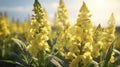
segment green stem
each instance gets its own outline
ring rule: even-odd
[[[5,55],[5,42],[3,40],[2,52],[2,57],[6,56]]]
[[[46,62],[45,64],[46,57],[45,56],[45,52],[43,52],[43,67],[46,67]]]

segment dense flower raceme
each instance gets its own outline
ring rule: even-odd
[[[4,16],[1,12],[0,14],[0,36],[5,36],[10,34],[8,27],[8,20],[9,22],[7,15],[6,17],[6,13]]]
[[[92,53],[93,57],[101,56],[100,55],[100,51],[103,47],[102,48],[103,44],[103,41],[102,43],[103,38],[101,37],[103,37],[101,25],[99,24],[98,26],[93,33],[93,52]]]
[[[30,41],[30,45],[27,46],[27,50],[29,51],[31,55],[36,56],[39,51],[46,52],[46,51],[50,51],[49,46],[47,42],[50,31],[50,25],[49,24],[47,15],[45,11],[42,7],[38,1],[39,0],[35,0],[34,7],[33,11],[34,11],[35,14],[32,16],[32,21],[31,22],[29,31],[27,35],[27,39]]]
[[[68,22],[68,11],[63,1],[64,0],[60,0],[58,10],[58,22],[61,22],[64,26],[66,23],[67,20]]]
[[[78,16],[77,23],[75,25],[75,33],[73,38],[72,39],[72,44],[70,48],[70,52],[75,54],[77,57],[75,57],[75,59],[73,59],[70,65],[70,67],[73,67],[73,65],[77,65],[77,66],[74,67],[79,67],[78,66],[78,64],[78,62],[80,67],[81,65],[81,67],[85,65],[85,64],[89,64],[92,60],[91,53],[93,48],[92,45],[93,40],[92,35],[92,27],[93,29],[92,23],[90,19],[91,15],[90,16],[89,11],[85,3],[83,1],[83,4],[80,10],[80,14]],[[72,56],[74,57],[74,55]]]
[[[70,42],[71,34],[69,32],[71,31],[69,31],[71,28],[71,24],[69,23],[68,12],[66,7],[63,1],[64,0],[60,0],[57,14],[57,19],[56,23],[59,27],[59,23],[63,24],[61,25],[61,29],[62,28],[59,35],[58,40],[55,46],[60,52],[64,52],[64,47],[68,46]]]
[[[104,36],[103,40],[104,48],[103,49],[107,50],[109,46],[115,38],[115,23],[114,14],[112,12],[110,19],[108,21],[109,26],[105,28],[104,27],[103,38]]]
[[[104,37],[103,40],[103,46],[104,44],[103,50],[107,51],[107,50],[115,38],[115,21],[114,14],[112,12],[110,19],[108,21],[109,26],[106,28],[104,28],[103,37]],[[110,60],[112,64],[115,60],[114,56],[114,52],[112,52],[111,59]]]

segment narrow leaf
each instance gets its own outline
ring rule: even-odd
[[[19,66],[25,67],[25,66],[18,62],[13,61],[9,60],[0,60],[0,62],[4,62],[14,64],[21,65]]]
[[[48,59],[55,65],[58,67],[63,67],[63,61],[57,57],[52,55],[48,55]]]

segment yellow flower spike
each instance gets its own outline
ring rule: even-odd
[[[66,25],[68,21],[68,17],[69,19],[68,15],[68,11],[63,1],[64,0],[60,0],[58,10],[58,22],[60,22],[64,25]]]
[[[0,38],[2,36],[6,36],[10,34],[9,30],[8,29],[8,17],[3,15],[1,15],[0,20]]]
[[[64,47],[67,47],[71,44],[69,43],[70,41],[71,36],[70,31],[71,25],[70,25],[68,17],[68,12],[66,7],[63,1],[64,0],[60,0],[59,6],[58,9],[58,16],[57,20],[58,18],[57,22],[62,23],[61,26],[62,30],[58,32],[60,32],[58,39],[58,42],[55,44],[56,48],[59,48],[58,51],[63,52],[64,52]]]
[[[84,1],[83,4],[80,10],[80,12],[90,13],[89,12],[89,11]]]
[[[104,30],[103,37],[104,35],[103,41],[104,46],[105,45],[103,49],[106,50],[108,49],[111,43],[112,43],[115,38],[115,21],[114,14],[112,12],[110,19],[108,20],[109,26],[104,29]]]
[[[90,19],[91,15],[90,16],[89,11],[84,1],[83,4],[80,10],[80,12],[78,16],[77,22],[74,27],[75,28],[74,33],[75,31],[74,35],[71,40],[72,44],[70,47],[70,52],[74,53],[77,57],[71,61],[73,62],[70,63],[70,67],[79,67],[77,66],[85,67],[85,65],[91,63],[92,59],[91,53],[93,50],[93,45],[92,47],[93,39],[93,32],[92,34],[93,30],[92,32],[93,28],[92,23]]]
[[[72,42],[72,46],[71,47],[78,47],[78,45],[75,46],[75,44],[82,44],[83,45],[83,48],[80,48],[83,49],[85,44],[89,42],[90,44],[89,46],[91,46],[91,48],[90,49],[92,48],[92,41],[93,41],[93,38],[92,38],[92,30],[91,29],[94,28],[92,26],[91,20],[89,18],[90,18],[89,11],[86,5],[86,6],[84,1],[82,6],[80,10],[80,15],[78,15],[77,23],[75,24],[75,34],[74,34],[74,38]],[[86,15],[85,17],[84,15]],[[87,49],[86,47],[85,49]],[[88,27],[90,27],[88,28]],[[86,46],[87,47],[87,46]],[[90,50],[91,51],[91,50]]]
[[[26,30],[26,26],[25,28],[24,25],[26,23],[21,23],[19,20],[19,18],[16,22],[14,19],[15,18],[13,18],[11,23],[9,24],[10,32],[13,33],[21,33],[21,34],[25,33],[25,32],[28,28],[28,26]],[[23,30],[23,28],[24,28],[24,29]]]
[[[30,26],[30,27],[27,33],[27,38],[31,45],[32,46],[28,45],[27,48],[30,48],[28,50],[32,56],[33,55],[35,58],[37,54],[40,50],[41,51],[45,53],[46,53],[46,51],[49,52],[50,51],[49,46],[47,42],[47,40],[50,38],[48,37],[50,32],[50,27],[47,15],[45,11],[42,7],[38,1],[39,0],[35,0],[34,5],[34,9],[33,10],[35,14],[32,16],[32,20]],[[35,52],[31,51],[34,49]],[[35,55],[32,54],[33,52],[34,54]]]
[[[102,48],[103,44],[102,39],[103,41],[103,36],[102,31],[103,33],[100,23],[97,28],[94,30],[93,35],[94,36],[93,39],[93,49],[94,47],[92,54],[93,57],[97,57],[101,54],[99,52]]]

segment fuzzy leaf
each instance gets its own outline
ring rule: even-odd
[[[14,64],[21,65],[19,66],[25,67],[25,66],[18,62],[13,61],[9,60],[0,60],[0,62],[4,62]]]
[[[12,53],[9,54],[13,57],[14,57],[15,61],[16,61],[26,66],[28,66],[28,65],[24,59],[22,59],[24,58],[19,55],[17,55],[17,54],[12,52]]]
[[[57,57],[52,55],[48,55],[48,59],[55,65],[58,67],[63,67],[63,61]]]
[[[20,50],[26,49],[26,45],[20,40],[18,39],[12,38],[13,41],[18,44],[18,46],[22,49]]]
[[[120,55],[120,52],[118,50],[114,49],[113,50],[114,52]]]

